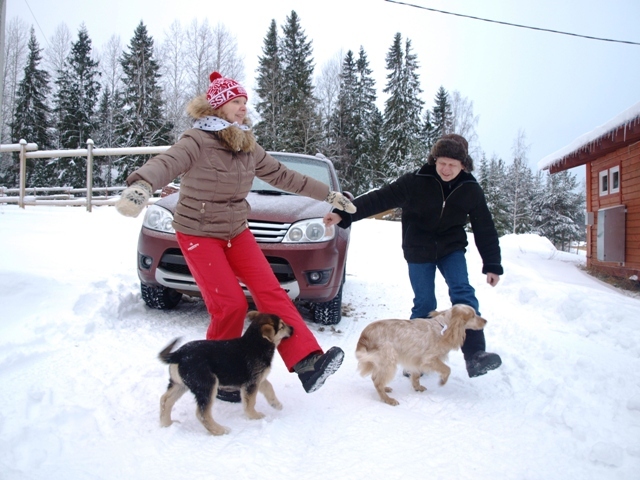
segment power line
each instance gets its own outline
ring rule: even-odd
[[[24,0],[26,5],[34,19],[35,22],[41,32],[46,43],[50,46],[45,34],[30,6],[27,0]]]
[[[412,4],[395,0],[384,0],[388,2],[420,9],[466,18],[504,25],[534,30],[547,32],[571,36],[595,40],[626,44],[635,45],[640,45],[640,43],[631,41],[619,40],[590,36],[566,32],[543,28],[523,25],[500,21],[483,18],[446,11],[436,9]]]

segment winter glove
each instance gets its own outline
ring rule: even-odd
[[[119,200],[115,204],[117,211],[124,216],[133,217],[137,217],[146,205],[153,192],[152,187],[147,181],[139,180],[133,183],[123,191]]]
[[[340,210],[346,211],[348,213],[355,213],[357,209],[353,203],[340,192],[330,191],[325,201]]]

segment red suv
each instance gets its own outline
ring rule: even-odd
[[[321,218],[332,209],[327,203],[279,190],[256,177],[247,199],[251,207],[248,220],[250,228],[280,283],[293,301],[309,310],[313,321],[327,325],[337,324],[341,318],[341,301],[350,230],[337,227],[325,228]],[[176,307],[183,295],[200,296],[199,289],[191,275],[175,237],[172,221],[179,194],[175,192],[163,197],[147,209],[138,241],[138,273],[141,283],[142,298],[150,308],[169,309]],[[322,156],[270,152],[272,156],[288,167],[325,183],[334,191],[340,191],[338,179],[332,162]],[[343,192],[348,198],[353,199],[351,193]],[[243,286],[246,295],[250,298],[250,292]]]

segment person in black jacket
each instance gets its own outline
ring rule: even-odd
[[[433,147],[426,163],[417,171],[403,175],[391,183],[356,198],[353,202],[358,211],[353,215],[335,210],[325,217],[325,224],[348,228],[352,222],[398,207],[402,208],[402,246],[414,295],[411,318],[426,318],[437,306],[435,291],[435,271],[439,270],[447,283],[451,304],[465,304],[474,308],[479,316],[479,303],[469,282],[465,254],[468,245],[465,225],[470,221],[476,245],[483,261],[483,271],[489,284],[494,287],[503,273],[498,235],[482,189],[472,174],[473,160],[468,154],[468,143],[461,135],[449,134],[440,138]],[[468,330],[462,348],[469,377],[477,377],[499,367],[502,363],[499,355],[485,351],[484,331]]]

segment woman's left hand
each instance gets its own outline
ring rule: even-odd
[[[487,283],[493,287],[497,285],[500,279],[500,276],[494,273],[486,273]]]
[[[341,193],[334,191],[330,191],[325,201],[330,204],[334,207],[340,210],[346,211],[348,213],[356,213],[356,208],[350,200]]]

